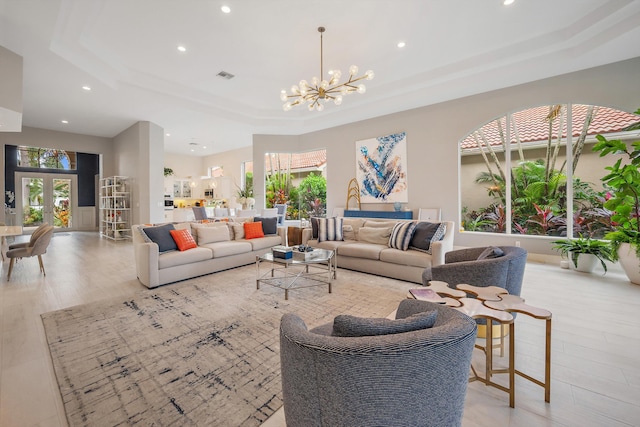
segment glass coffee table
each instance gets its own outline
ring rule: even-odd
[[[332,282],[337,276],[337,258],[335,251],[316,248],[311,252],[298,254],[299,259],[294,258],[286,259],[274,257],[272,251],[256,257],[256,286],[259,290],[261,283],[284,289],[285,293],[285,300],[288,300],[288,293],[290,289],[324,285],[328,285],[328,292],[332,293]],[[261,267],[266,261],[270,267],[266,270]]]

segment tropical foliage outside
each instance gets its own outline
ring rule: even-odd
[[[23,207],[23,226],[38,226],[44,222],[43,214],[44,198],[43,179],[37,178],[33,178],[28,181],[27,185],[29,192],[27,200],[27,204]],[[54,226],[66,228],[70,226],[71,213],[69,204],[70,200],[70,184],[68,180],[62,179],[54,179],[53,198],[54,196],[53,215],[53,220]]]
[[[291,155],[268,156],[267,171],[265,180],[266,200],[266,207],[271,208],[278,204],[287,204],[286,219],[294,219],[309,218],[313,216],[324,216],[326,212],[326,178],[322,175],[311,172],[299,182],[297,186],[293,184],[294,178],[291,166]]]
[[[512,143],[508,144],[506,138],[506,120],[504,116],[493,124],[498,130],[502,144],[501,153],[510,153],[512,167],[508,171],[498,156],[497,150],[490,145],[481,128],[472,133],[487,170],[476,175],[475,183],[484,185],[491,201],[487,206],[472,210],[465,206],[462,211],[464,231],[476,231],[506,233],[508,223],[513,234],[556,236],[583,235],[590,238],[603,238],[612,228],[612,212],[603,206],[611,196],[606,185],[600,190],[595,184],[582,181],[580,177],[572,176],[573,197],[571,214],[573,229],[568,231],[569,196],[567,190],[568,180],[566,160],[559,160],[566,141],[559,130],[564,129],[566,121],[566,105],[551,105],[546,118],[548,131],[543,158],[527,158],[526,154],[534,152],[523,150],[517,126],[512,123]],[[579,136],[572,141],[572,175],[576,170],[587,139],[589,126],[598,112],[598,107],[588,106]],[[511,212],[507,213],[507,193],[506,188],[507,174],[511,183]]]

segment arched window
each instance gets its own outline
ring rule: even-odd
[[[55,149],[36,147],[18,146],[17,153],[18,166],[28,168],[54,169],[67,170],[76,170],[76,153],[59,149]]]
[[[600,180],[606,173],[610,160],[600,158],[591,148],[596,141],[595,137],[598,133],[626,140],[627,129],[640,121],[639,116],[612,108],[578,104],[563,104],[531,108],[502,116],[473,131],[460,142],[460,170],[461,224],[465,231],[547,236],[563,236],[576,237],[580,235],[601,238],[610,228],[610,213],[602,206],[607,194]]]

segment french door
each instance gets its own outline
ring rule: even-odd
[[[31,230],[46,222],[58,229],[74,229],[73,215],[77,208],[77,176],[72,174],[53,174],[30,172],[16,172],[16,222],[24,227],[25,231]]]

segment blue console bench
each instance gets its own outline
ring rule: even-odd
[[[408,220],[413,219],[413,211],[380,211],[358,210],[344,210],[344,217],[355,217],[374,218],[397,219],[403,219]]]

